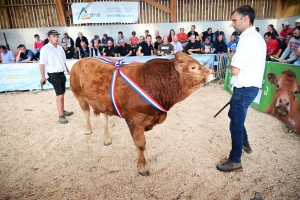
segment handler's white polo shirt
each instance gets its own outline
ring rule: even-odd
[[[252,86],[260,88],[262,87],[262,84],[265,67],[266,51],[266,44],[260,34],[256,31],[254,25],[244,31],[240,36],[239,42],[236,49],[236,52],[232,59],[231,65],[241,70],[237,76],[232,76],[231,80],[231,84],[235,87],[239,88],[244,87],[250,87]]]
[[[41,48],[40,55],[40,59],[39,63],[45,65],[45,71],[48,73],[62,72],[66,71],[65,62],[66,64],[66,58],[65,53],[62,47],[58,45],[55,47],[49,42]]]

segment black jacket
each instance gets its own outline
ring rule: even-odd
[[[77,47],[81,48],[80,42],[81,44],[81,39],[78,37],[77,36],[76,43],[76,49]],[[89,44],[87,38],[84,36],[82,36],[82,41],[84,41],[88,47],[88,45]]]
[[[70,39],[71,46],[70,47],[70,48],[74,48],[74,42],[72,38],[71,37],[67,38]],[[62,38],[62,42],[65,42],[67,40],[64,38]]]

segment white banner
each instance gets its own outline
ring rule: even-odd
[[[73,24],[90,23],[112,23],[116,22],[127,23],[137,23],[139,18],[139,2],[95,2],[91,3],[72,3],[71,8],[72,6]]]

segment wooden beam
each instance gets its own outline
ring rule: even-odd
[[[61,26],[66,26],[66,22],[65,15],[66,9],[64,4],[64,0],[55,0],[56,8],[57,13],[59,21]]]
[[[55,3],[40,3],[38,4],[21,4],[7,5],[0,5],[0,7],[17,7],[32,6],[38,6],[51,5],[55,5]]]
[[[65,12],[65,17],[68,17],[72,15],[72,9],[68,10]]]
[[[276,17],[277,19],[281,18],[282,8],[282,0],[277,0],[277,10]]]
[[[153,6],[167,13],[171,13],[171,9],[163,5],[158,3],[154,0],[144,0],[144,1]]]
[[[284,7],[280,15],[282,18],[284,14],[288,8],[288,6],[290,2],[290,0],[287,0],[285,3]]]
[[[170,4],[171,14],[171,18],[172,22],[177,22],[177,0],[171,0]]]

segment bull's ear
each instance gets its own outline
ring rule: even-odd
[[[267,74],[268,80],[270,83],[271,84],[275,85],[276,83],[276,75],[272,72],[271,72]]]
[[[183,63],[176,65],[175,66],[176,70],[181,73],[184,71],[184,67],[187,66]]]
[[[184,61],[184,57],[186,55],[182,52],[177,52],[175,55],[176,60],[177,60],[181,63],[185,62]]]

